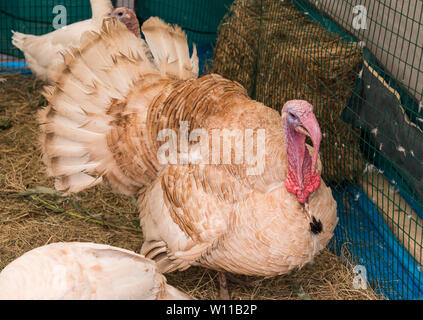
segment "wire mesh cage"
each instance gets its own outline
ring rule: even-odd
[[[339,221],[334,238],[329,247],[339,255],[349,252],[354,264],[365,267],[370,284],[384,297],[392,299],[423,299],[422,235],[423,230],[423,2],[419,0],[392,2],[377,0],[321,0],[317,1],[237,0],[207,1],[177,1],[157,0],[151,1],[123,0],[113,2],[115,7],[126,6],[134,9],[141,23],[151,16],[159,16],[168,22],[180,25],[187,33],[190,44],[197,43],[202,69],[208,72],[215,72],[240,83],[246,88],[251,97],[278,111],[289,99],[304,99],[312,103],[323,133],[321,152],[323,167],[322,177],[328,183],[337,202]],[[38,35],[53,31],[52,20],[56,17],[60,4],[67,9],[66,24],[90,18],[91,10],[89,0],[20,0],[0,2],[0,71],[29,73],[22,53],[11,44],[11,30]],[[213,57],[209,70],[204,69],[205,62]]]
[[[339,254],[347,243],[357,264],[365,266],[371,282],[387,298],[422,298],[422,172],[422,91],[421,87],[422,71],[422,1],[412,1],[387,4],[383,1],[284,1],[259,0],[255,1],[236,1],[220,27],[215,53],[212,70],[242,83],[254,98],[279,111],[285,101],[299,97],[313,103],[325,139],[321,147],[324,180],[328,182],[337,201],[340,221],[332,247]]]

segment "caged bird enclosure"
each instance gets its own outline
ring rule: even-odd
[[[260,280],[261,289],[256,288],[254,294],[243,289],[233,292],[238,298],[409,299],[423,299],[423,2],[419,0],[388,1],[374,0],[236,0],[198,1],[180,0],[156,0],[152,1],[120,0],[113,2],[115,7],[125,6],[134,9],[141,24],[151,16],[159,16],[167,22],[177,24],[186,32],[190,46],[196,43],[200,62],[200,74],[217,73],[244,86],[250,97],[280,111],[285,102],[292,99],[308,100],[313,106],[322,132],[320,155],[323,167],[322,178],[331,189],[336,202],[339,221],[327,250],[317,257],[314,264],[278,280]],[[37,144],[38,128],[34,119],[36,110],[47,103],[39,93],[44,83],[32,76],[21,51],[11,44],[12,31],[40,35],[69,24],[92,17],[89,0],[19,0],[0,2],[0,76],[4,81],[0,82],[0,195],[3,207],[0,211],[0,269],[33,243],[44,243],[51,238],[62,241],[99,241],[131,249],[139,249],[139,236],[141,232],[133,199],[113,194],[107,187],[100,186],[72,197],[57,197],[51,179],[45,177]],[[198,284],[195,279],[180,284],[181,275],[170,275],[169,282],[186,290],[198,298],[214,298],[213,294],[202,288],[210,285],[211,274],[191,268],[182,274],[186,281],[189,272],[202,280]],[[20,238],[22,219],[27,219],[28,238]],[[73,227],[84,231],[78,234],[70,232]],[[323,283],[331,283],[331,289],[325,288]]]

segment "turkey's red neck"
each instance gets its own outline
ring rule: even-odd
[[[287,170],[288,170],[285,182],[285,186],[288,191],[296,195],[299,202],[304,204],[307,200],[309,195],[319,188],[321,181],[319,174],[315,168],[316,164],[313,165],[313,160],[306,146],[305,142],[306,136],[303,134],[296,131],[293,127],[286,123],[284,124],[285,131],[285,136],[287,148]],[[315,162],[317,162],[317,155],[319,146],[314,146],[316,155],[316,159]]]

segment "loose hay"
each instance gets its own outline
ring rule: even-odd
[[[245,0],[236,0],[219,27],[214,60],[210,71],[214,72],[241,83],[253,98],[268,106],[280,111],[285,102],[292,99],[304,99],[313,104],[324,138],[321,145],[321,155],[323,163],[323,177],[327,183],[339,183],[345,179],[356,181],[358,173],[362,171],[362,159],[359,147],[359,131],[341,120],[341,113],[352,93],[356,74],[361,67],[363,56],[362,48],[356,43],[344,41],[341,37],[327,31],[320,25],[312,21],[295,8],[293,4],[280,1],[268,0],[253,1]]]
[[[45,102],[40,94],[42,83],[30,77],[5,75],[8,81],[0,84],[0,120],[9,119],[11,126],[6,129],[0,129],[0,226],[0,270],[13,260],[31,249],[49,243],[61,241],[87,241],[108,244],[139,252],[142,242],[142,233],[139,227],[138,214],[133,200],[129,197],[114,194],[107,186],[98,186],[72,197],[61,197],[47,188],[53,188],[53,179],[46,176],[37,140],[39,130],[35,120],[36,109],[40,108]],[[314,263],[306,266],[301,270],[288,275],[266,279],[255,277],[239,277],[253,282],[254,289],[228,283],[233,299],[328,299],[379,299],[372,289],[357,290],[352,287],[353,277],[351,265],[343,263],[341,259],[326,249],[316,257]],[[194,267],[182,272],[167,274],[168,282],[199,299],[218,299],[218,280],[215,272],[201,268]]]

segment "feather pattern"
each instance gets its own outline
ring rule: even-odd
[[[183,80],[198,77],[198,58],[195,45],[194,45],[192,57],[190,58],[187,44],[187,39],[185,34],[179,26],[172,26],[168,25],[156,16],[147,20],[142,26],[142,31],[148,43],[156,64],[160,68],[162,76],[174,77]]]

